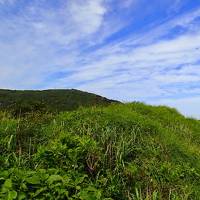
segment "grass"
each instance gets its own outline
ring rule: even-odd
[[[98,199],[131,200],[158,200],[162,199],[175,200],[200,200],[200,124],[198,120],[185,118],[174,109],[162,106],[157,107],[145,105],[141,103],[133,103],[129,104],[115,104],[104,107],[81,108],[75,111],[60,113],[56,115],[52,114],[32,113],[22,118],[14,118],[6,112],[0,112],[0,199],[71,199],[94,200]]]

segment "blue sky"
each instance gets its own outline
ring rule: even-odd
[[[76,88],[123,101],[141,101],[152,104],[163,104],[175,107],[186,115],[200,118],[200,0],[93,0],[0,0],[0,88],[19,89]]]

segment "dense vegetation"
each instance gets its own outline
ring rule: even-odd
[[[0,112],[0,199],[39,199],[43,200],[66,199],[99,200],[108,199],[121,200],[158,200],[162,199],[177,200],[200,200],[200,122],[193,119],[186,119],[175,110],[161,106],[157,107],[149,106],[139,103],[130,104],[115,104],[108,106],[90,107],[57,114],[39,112],[31,113],[19,118],[14,117],[7,112]]]
[[[8,110],[16,116],[23,115],[27,113],[38,111],[45,113],[46,112],[54,112],[67,111],[74,110],[82,106],[87,107],[85,106],[104,105],[108,105],[115,101],[107,99],[103,97],[94,94],[81,91],[72,89],[70,90],[49,90],[39,91],[27,90],[23,91],[15,90],[0,90],[0,109]]]

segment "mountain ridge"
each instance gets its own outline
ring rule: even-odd
[[[109,99],[96,94],[91,93],[75,89],[59,89],[37,90],[16,90],[0,89],[0,109],[6,110],[10,110],[16,114],[21,113],[25,113],[34,111],[53,112],[69,111],[74,110],[80,107],[84,107],[100,105],[104,106],[108,105],[112,103],[121,103],[118,101]]]

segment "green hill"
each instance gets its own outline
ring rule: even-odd
[[[45,90],[41,91],[33,90],[27,90],[23,91],[17,90],[0,90],[0,109],[8,110],[12,111],[15,115],[22,114],[34,111],[50,112],[54,112],[74,110],[82,106],[86,107],[90,106],[99,105],[108,105],[115,101],[107,99],[98,95],[73,89],[69,90]]]
[[[131,103],[129,104],[114,104],[105,107],[101,106],[97,107],[81,108],[75,111],[65,112],[56,115],[49,113],[43,114],[37,112],[19,119],[14,118],[7,113],[1,112],[0,119],[0,199],[53,199],[112,200],[189,200],[200,200],[200,121],[183,117],[174,109],[161,106],[157,107],[150,106],[139,103]]]

